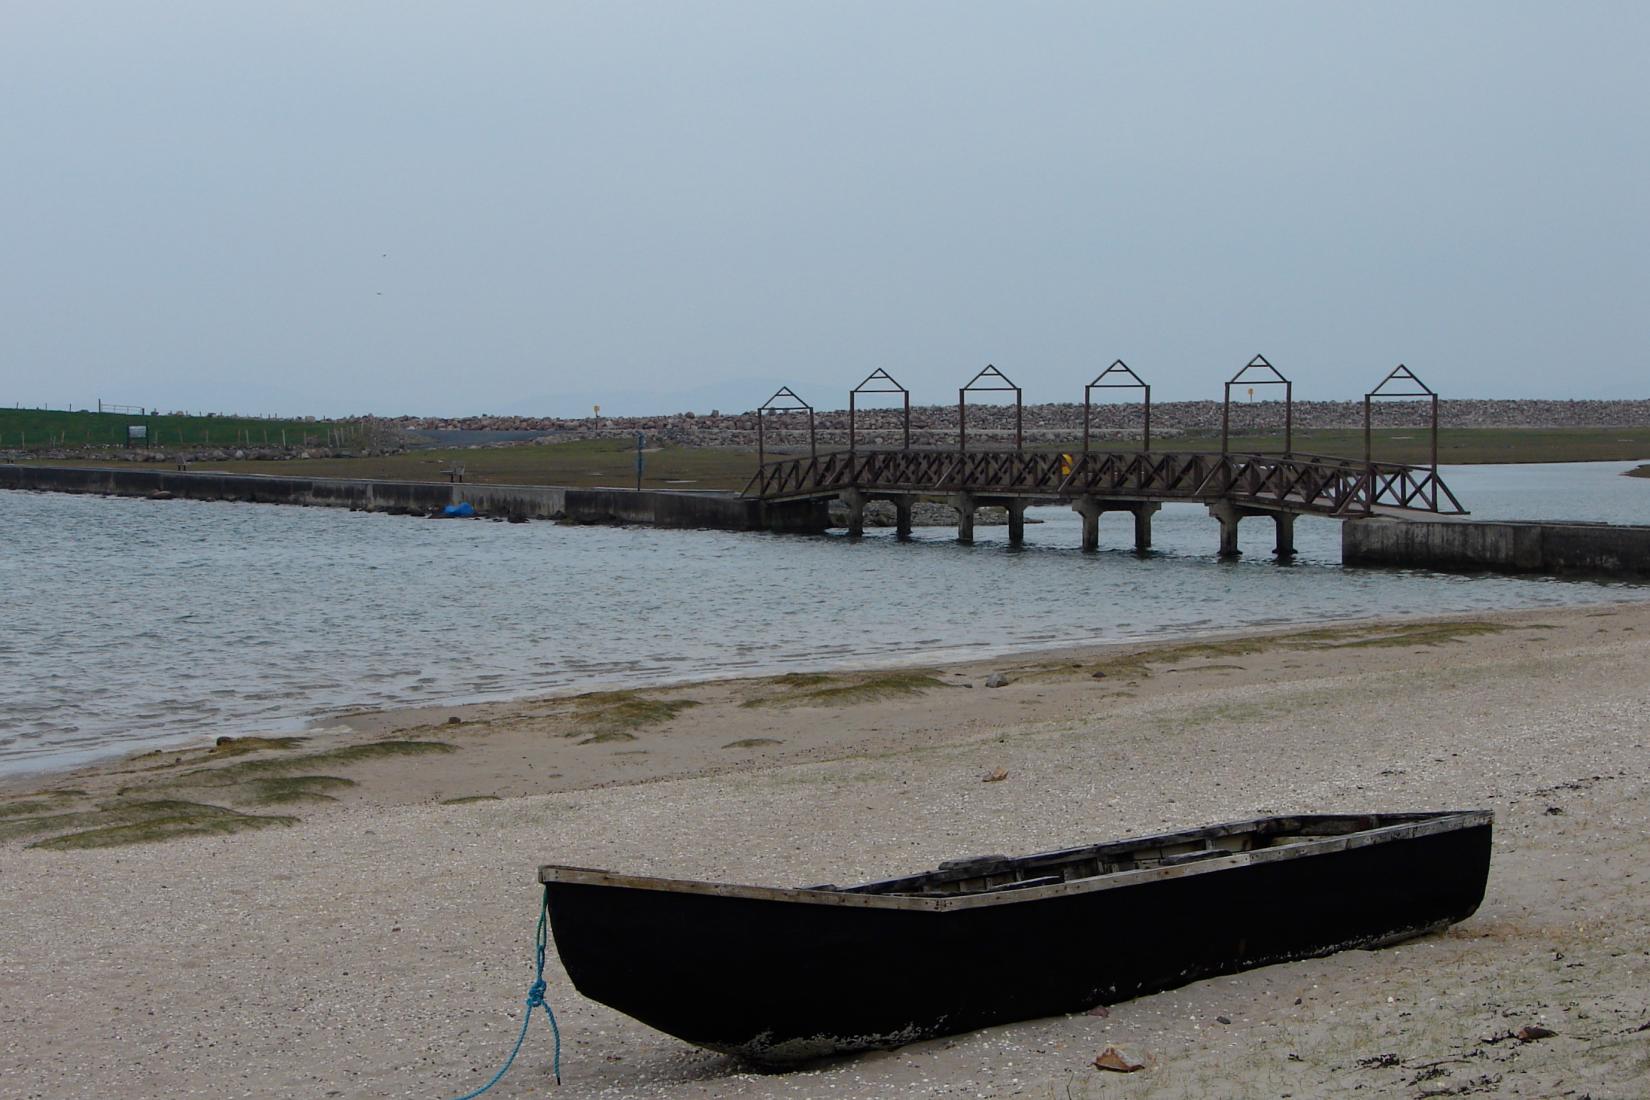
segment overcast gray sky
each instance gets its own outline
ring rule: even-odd
[[[888,368],[921,402],[943,401],[989,360],[1022,385],[1029,400],[1080,400],[1083,382],[1122,356],[1167,400],[1219,396],[1221,383],[1259,351],[1295,380],[1299,399],[1356,397],[1402,360],[1447,396],[1650,397],[1650,6],[1642,3],[600,3],[0,1],[0,403],[131,404],[279,413],[564,413],[756,406],[782,381],[827,408],[874,367]]]

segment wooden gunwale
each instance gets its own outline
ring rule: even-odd
[[[1172,845],[1254,831],[1266,822],[1302,822],[1401,817],[1407,821],[1334,835],[1309,837],[1277,846],[1213,856],[1185,864],[1104,872],[1087,878],[1024,888],[940,897],[852,892],[855,888],[788,888],[719,883],[621,874],[604,870],[561,865],[542,865],[538,874],[540,883],[566,883],[805,904],[932,912],[950,912],[1105,891],[1169,879],[1186,878],[1264,864],[1324,855],[1400,840],[1419,838],[1489,824],[1493,815],[1487,811],[1443,811],[1427,814],[1376,814],[1290,815],[1228,823],[1202,828],[1016,857],[1006,862],[1020,864],[1079,859],[1117,851]]]

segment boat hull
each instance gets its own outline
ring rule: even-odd
[[[694,1044],[767,1062],[787,1062],[851,1050],[885,1047],[1017,1020],[1075,1012],[1247,968],[1395,942],[1469,917],[1482,900],[1491,850],[1488,816],[1479,823],[1286,858],[1227,860],[1232,866],[1180,868],[1097,889],[1028,890],[1018,899],[907,908],[818,903],[801,890],[797,899],[649,888],[594,881],[547,881],[550,921],[561,962],[580,993]]]

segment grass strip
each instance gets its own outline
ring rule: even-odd
[[[243,761],[222,766],[201,768],[182,773],[166,785],[175,786],[217,787],[238,785],[253,779],[340,768],[377,759],[457,752],[456,746],[443,742],[403,740],[388,740],[362,743],[307,753]]]
[[[231,801],[263,806],[337,801],[328,791],[347,789],[356,785],[355,781],[344,777],[320,775],[266,777],[249,780],[235,788]]]
[[[109,802],[95,809],[8,820],[0,824],[0,840],[46,835],[47,839],[35,842],[34,847],[96,847],[204,832],[231,832],[253,827],[247,821],[271,821],[290,825],[296,818],[264,819],[219,806],[183,800],[161,799]],[[70,843],[74,837],[89,838]]]
[[[564,736],[585,738],[580,744],[634,740],[635,730],[668,722],[687,709],[700,705],[696,700],[650,698],[633,691],[587,693],[572,699],[574,709],[570,717],[572,728]]]
[[[781,689],[743,700],[741,707],[829,707],[850,706],[874,701],[920,695],[931,689],[955,686],[940,680],[932,670],[922,669],[836,676],[796,674],[767,681],[764,687]]]
[[[0,820],[13,817],[35,815],[59,809],[64,803],[86,796],[86,792],[81,790],[54,790],[34,792],[23,796],[17,800],[0,803]]]
[[[188,836],[225,835],[277,826],[289,826],[298,823],[297,817],[245,814],[219,807],[201,805],[194,809],[161,814],[130,823],[102,826],[55,836],[35,842],[31,847],[55,850],[73,850],[102,848],[175,839]]]

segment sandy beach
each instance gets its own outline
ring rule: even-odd
[[[771,1074],[680,1042],[578,996],[551,955],[549,999],[563,1028],[563,1086],[550,1081],[548,1031],[539,1022],[497,1097],[1313,1097],[1349,1095],[1643,1098],[1650,1083],[1650,603],[1434,620],[1339,624],[1136,647],[1063,652],[925,669],[719,681],[676,688],[358,715],[296,741],[244,739],[0,785],[0,1092],[9,1097],[453,1097],[483,1085],[513,1044],[528,983],[541,862],[771,885],[886,877],[977,852],[1025,852],[1269,813],[1482,808],[1496,812],[1495,856],[1479,913],[1448,931],[1385,949],[1259,969],[1112,1006],[1108,1014],[1047,1018]],[[1147,1066],[1127,1076],[1090,1064],[1109,1045]],[[1529,1043],[1510,1036],[1530,1024],[1556,1033]],[[1128,950],[1097,937],[1095,952]]]

